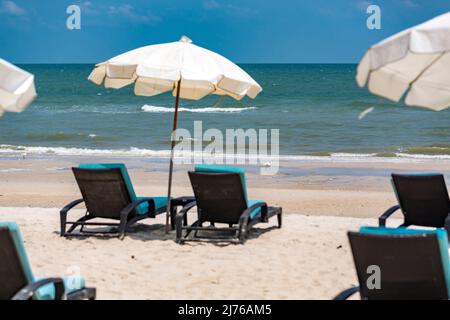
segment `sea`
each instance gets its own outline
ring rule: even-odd
[[[383,159],[390,161],[397,159],[450,159],[450,111],[435,112],[385,100],[371,94],[364,88],[359,88],[355,82],[356,64],[242,64],[243,68],[263,87],[263,92],[254,100],[247,98],[237,101],[227,97],[209,96],[199,101],[182,100],[180,106],[179,127],[192,130],[195,121],[202,121],[203,130],[214,128],[224,131],[228,129],[279,129],[279,157],[294,160],[321,159],[365,159]],[[134,95],[132,86],[116,90],[95,85],[87,80],[94,65],[59,64],[43,65],[19,65],[24,69],[34,74],[38,95],[34,103],[23,113],[7,113],[0,120],[0,153],[11,153],[18,152],[30,154],[60,155],[111,155],[157,157],[167,157],[170,145],[170,137],[174,107],[174,98],[170,93],[152,97],[139,97]]]

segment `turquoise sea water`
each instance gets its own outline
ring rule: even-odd
[[[191,129],[195,120],[203,120],[203,129],[216,128],[223,130],[230,128],[280,128],[280,154],[286,156],[338,156],[343,154],[356,158],[360,155],[391,157],[427,157],[450,158],[450,111],[436,112],[418,108],[412,108],[382,100],[357,87],[354,79],[356,65],[241,65],[265,90],[256,100],[245,99],[239,102],[228,98],[212,96],[199,101],[182,101],[179,127]],[[0,121],[0,142],[2,151],[23,150],[30,152],[60,153],[65,154],[75,153],[101,154],[127,151],[131,154],[157,154],[169,149],[169,137],[172,119],[173,97],[169,94],[153,97],[135,97],[130,87],[119,90],[106,89],[90,83],[87,79],[93,65],[22,65],[21,67],[35,74],[39,98],[22,114],[6,114]],[[358,121],[358,114],[373,106],[377,107],[363,119]]]

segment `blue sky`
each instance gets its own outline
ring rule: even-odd
[[[223,54],[235,62],[246,63],[357,63],[368,46],[396,32],[450,10],[450,0],[382,0],[378,1],[350,0],[157,0],[0,0],[0,57],[16,63],[86,63],[99,62],[126,51],[145,45],[178,40],[181,35],[186,34],[197,44]],[[367,15],[366,10],[369,4],[379,5],[382,10],[382,30],[369,30],[366,26]],[[66,25],[67,16],[66,8],[73,3],[81,7],[81,30],[67,30]]]

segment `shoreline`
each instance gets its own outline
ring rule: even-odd
[[[426,161],[410,162],[412,163],[382,162],[378,163],[366,162],[281,162],[278,174],[271,176],[260,175],[258,166],[242,166],[247,170],[248,190],[251,199],[263,199],[270,205],[281,206],[286,214],[299,214],[315,216],[328,216],[365,217],[376,218],[397,202],[390,183],[390,173],[395,172],[401,173],[414,172],[441,172],[450,178],[450,161]],[[97,162],[122,162],[127,165],[136,193],[140,196],[165,196],[167,191],[167,183],[168,161],[164,159],[109,157],[84,157],[52,156],[43,157],[21,157],[0,158],[0,207],[27,207],[60,208],[73,200],[80,198],[80,193],[70,168],[82,163]],[[174,173],[173,196],[191,196],[192,192],[187,173],[194,166],[188,165],[176,165]]]

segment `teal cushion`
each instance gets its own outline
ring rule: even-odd
[[[195,165],[195,172],[204,173],[236,173],[240,174],[242,184],[244,191],[246,201],[248,202],[247,189],[245,173],[245,170],[241,168],[237,167],[223,166],[209,165],[205,164]]]
[[[15,222],[0,222],[0,227],[5,227],[9,229],[11,235],[20,259],[23,270],[27,279],[28,283],[34,282],[34,278],[28,258],[26,253],[21,234],[19,227]]]
[[[438,239],[439,247],[442,259],[444,274],[446,278],[447,289],[450,296],[450,261],[448,243],[448,236],[446,230],[442,229],[428,230],[418,229],[396,228],[372,227],[361,227],[360,232],[367,234],[392,235],[406,235],[429,234],[436,234]]]
[[[167,205],[167,197],[152,197],[155,203],[155,210],[161,209]],[[142,203],[144,204],[139,205],[140,211],[147,213],[149,208],[148,206],[148,202]],[[139,200],[143,199],[143,197],[138,197],[138,201]]]
[[[86,169],[120,169],[121,172],[132,202],[137,201],[138,199],[135,192],[127,169],[125,165],[123,164],[81,164],[80,163],[79,168]],[[148,205],[146,211],[144,206],[138,206],[136,210],[138,214],[142,215],[147,214],[148,209]]]
[[[62,277],[64,284],[65,290],[65,294],[69,294],[81,289],[85,288],[85,279],[81,277],[75,276],[68,277]],[[49,284],[40,288],[36,293],[36,298],[39,300],[55,300],[55,288],[53,284]],[[36,279],[37,281],[41,279]]]
[[[250,215],[250,216],[252,219],[256,217],[261,211],[261,208],[256,208],[258,209],[253,210],[251,214]],[[248,207],[250,207],[255,204],[259,202],[265,202],[261,200],[249,200],[248,203]]]

